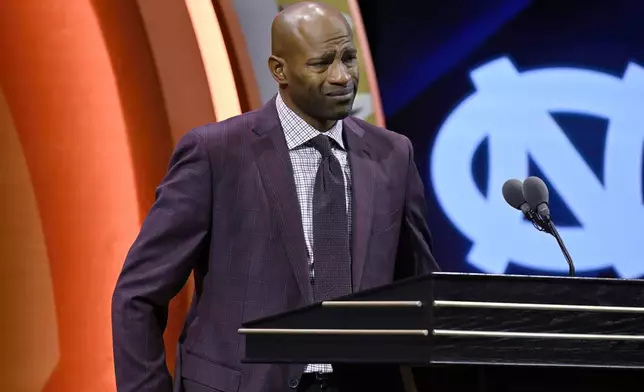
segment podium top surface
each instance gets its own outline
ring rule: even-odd
[[[623,284],[644,284],[644,279],[607,278],[601,277],[593,277],[575,276],[575,277],[555,275],[529,275],[507,274],[472,273],[457,272],[433,272],[428,274],[407,279],[406,281],[411,281],[421,279],[426,279],[432,277],[439,278],[443,277],[448,278],[481,279],[507,279],[530,280],[535,281],[539,280],[566,281],[580,281]],[[393,283],[404,282],[403,280]]]
[[[644,306],[644,280],[633,279],[532,275],[489,274],[481,273],[433,272],[428,274],[400,280],[387,285],[361,290],[345,296],[336,298],[332,301],[368,301],[399,300],[416,301],[421,296],[426,297],[427,293],[434,299],[490,301],[491,302],[508,300],[531,303],[546,303],[559,304],[572,303],[581,305],[636,306]],[[317,302],[278,314],[264,317],[243,323],[243,327],[252,327],[278,318],[282,318],[321,307],[322,303]]]

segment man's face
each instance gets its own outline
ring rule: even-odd
[[[358,69],[357,52],[353,42],[351,32],[344,21],[330,20],[323,23],[316,23],[312,25],[303,24],[299,29],[298,44],[286,61],[286,70],[288,81],[287,87],[284,91],[295,105],[308,116],[320,121],[334,121],[342,119],[350,114],[357,91],[359,74]]]

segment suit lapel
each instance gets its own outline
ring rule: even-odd
[[[360,126],[349,118],[344,121],[345,129],[345,135],[352,176],[352,271],[353,291],[359,291],[366,262],[368,243],[370,238],[374,201],[375,172],[374,163],[371,158],[371,149],[368,141],[368,137]]]
[[[263,184],[272,206],[275,208],[283,242],[287,252],[287,256],[303,296],[308,302],[312,301],[312,294],[307,261],[307,253],[299,205],[292,167],[285,138],[281,127],[275,106],[275,99],[271,99],[260,111],[253,128],[257,136],[252,145]]]

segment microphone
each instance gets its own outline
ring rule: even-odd
[[[575,271],[574,264],[570,255],[552,220],[548,204],[549,198],[549,192],[547,186],[539,177],[532,176],[525,179],[522,186],[522,192],[523,196],[529,205],[532,211],[536,211],[537,214],[543,221],[548,230],[547,231],[554,236],[569,266],[569,275],[574,277]]]
[[[522,194],[532,210],[537,212],[546,222],[551,220],[550,212],[548,204],[549,198],[549,192],[547,186],[539,177],[532,176],[525,179],[522,186]]]
[[[531,221],[532,221],[536,228],[541,231],[549,232],[549,229],[545,223],[538,214],[531,210],[529,203],[525,199],[523,195],[523,185],[521,181],[517,179],[510,179],[505,182],[502,187],[502,194],[506,202],[515,209],[522,211],[525,217]]]

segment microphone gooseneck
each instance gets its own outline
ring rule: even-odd
[[[552,234],[555,238],[565,258],[569,268],[569,276],[575,276],[575,267],[572,259],[565,245],[554,224],[551,219],[547,219],[546,222],[550,230],[550,234]]]

